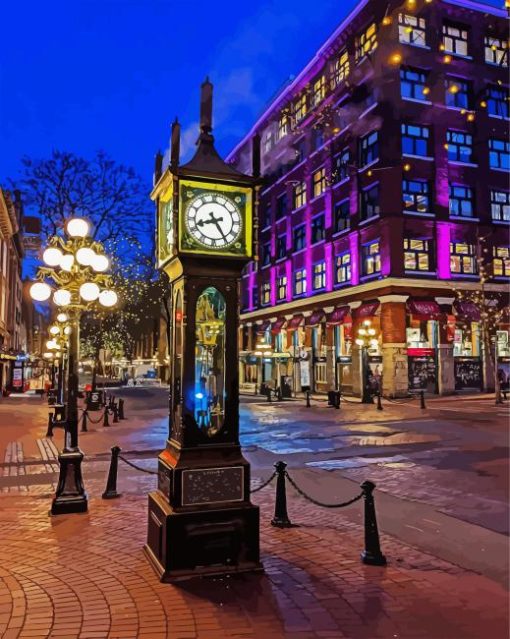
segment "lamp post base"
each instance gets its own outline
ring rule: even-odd
[[[60,467],[60,471],[57,489],[52,504],[50,514],[54,515],[78,513],[86,512],[88,507],[87,495],[84,489],[81,471],[81,463],[83,459],[83,453],[78,449],[72,450],[65,450],[59,453],[58,459]]]

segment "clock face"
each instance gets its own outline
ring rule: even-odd
[[[185,213],[185,222],[188,233],[201,245],[210,249],[224,249],[233,245],[239,240],[242,232],[242,217],[235,201],[218,192],[203,192],[188,203]]]

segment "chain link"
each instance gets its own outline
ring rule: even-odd
[[[88,410],[84,410],[84,414],[85,412],[87,416],[87,418],[92,424],[96,424],[100,422],[104,419],[104,412],[103,410],[103,414],[99,416],[99,419],[95,420],[90,417]]]
[[[327,504],[319,501],[313,498],[308,495],[301,489],[299,487],[290,476],[286,470],[285,475],[291,484],[300,495],[312,503],[319,506],[327,508],[339,508],[347,506],[359,500],[363,497],[363,491],[359,495],[348,501],[336,504]]]
[[[250,487],[250,493],[254,493],[259,491],[268,485],[273,480],[277,473],[276,474],[276,470],[269,478],[269,479],[256,488],[252,489]]]
[[[156,471],[148,470],[136,465],[125,458],[121,455],[119,453],[119,458],[127,464],[133,468],[139,471],[149,474],[157,475],[159,473]]]

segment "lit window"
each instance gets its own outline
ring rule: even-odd
[[[505,140],[493,139],[489,139],[489,162],[490,168],[508,170],[510,169],[510,142]]]
[[[379,200],[379,185],[376,184],[363,191],[360,196],[361,200],[361,220],[367,220],[379,215],[380,211]]]
[[[470,244],[459,242],[450,242],[450,269],[453,274],[476,274],[476,263],[474,246]]]
[[[333,174],[332,176],[334,182],[338,182],[348,178],[349,176],[350,153],[348,149],[345,149],[338,155],[334,158]]]
[[[306,204],[307,199],[306,190],[306,182],[302,181],[294,186],[293,193],[293,208],[297,209]]]
[[[333,61],[331,68],[331,88],[333,89],[337,86],[348,77],[350,68],[349,67],[349,59],[347,50],[345,50]]]
[[[356,38],[356,52],[355,56],[357,61],[361,60],[364,57],[371,52],[376,49],[377,45],[377,37],[376,26],[373,22],[367,29]]]
[[[447,77],[445,81],[445,104],[449,107],[461,109],[466,109],[470,108],[471,98],[470,100],[471,90],[471,85],[468,81],[454,77]]]
[[[449,212],[450,216],[459,217],[465,217],[469,218],[473,217],[474,203],[474,193],[471,187],[455,184],[449,184]]]
[[[468,56],[468,34],[467,29],[462,26],[451,23],[443,23],[443,45],[446,52],[464,56]]]
[[[321,261],[313,266],[313,277],[312,286],[315,291],[325,288],[326,284],[326,265],[325,261]]]
[[[403,197],[403,207],[404,211],[413,212],[430,212],[430,182],[423,180],[410,180],[404,179],[402,183]]]
[[[276,211],[277,219],[279,219],[283,217],[287,214],[288,210],[287,203],[287,197],[286,193],[284,193],[277,198],[276,203]]]
[[[379,152],[378,131],[374,131],[361,139],[360,140],[359,145],[360,165],[362,167],[377,160],[379,156]]]
[[[286,299],[287,291],[287,279],[286,275],[284,275],[277,278],[277,300],[280,301]]]
[[[301,250],[305,248],[306,238],[306,228],[304,224],[295,228],[293,232],[293,251],[297,251]]]
[[[472,163],[472,145],[473,143],[471,135],[464,132],[458,131],[448,130],[446,135],[448,160],[466,163]]]
[[[325,240],[325,216],[323,212],[322,214],[318,215],[312,219],[311,228],[311,238],[312,244]]]
[[[286,256],[286,235],[281,235],[277,237],[276,248],[276,258],[277,260],[284,259]]]
[[[362,246],[363,264],[363,274],[367,276],[382,272],[381,271],[380,241],[378,240]]]
[[[485,36],[484,42],[485,46],[485,61],[488,63],[504,67],[508,67],[508,41],[498,37],[489,36]]]
[[[296,101],[294,104],[294,118],[295,124],[302,120],[305,116],[307,112],[307,102],[306,93],[303,93]]]
[[[321,101],[325,98],[326,94],[326,79],[324,75],[322,75],[313,83],[312,98],[312,106],[316,106],[320,104]]]
[[[269,282],[266,282],[261,285],[260,292],[261,305],[267,305],[269,304],[271,300],[270,301],[271,286]]]
[[[405,238],[403,241],[404,255],[404,267],[406,271],[421,271],[428,272],[430,269],[430,240],[412,239]]]
[[[261,219],[261,228],[263,229],[269,226],[270,226],[271,222],[272,215],[271,214],[271,207],[270,203],[267,203],[263,208],[262,206]]]
[[[280,140],[288,134],[289,130],[289,122],[288,113],[284,112],[280,116],[278,124],[278,140]]]
[[[493,247],[493,276],[499,276],[510,277],[510,249],[507,247]]]
[[[491,190],[491,215],[493,220],[510,222],[510,192]]]
[[[325,169],[324,167],[313,173],[312,177],[313,193],[313,197],[317,197],[321,195],[325,192],[326,188],[326,176]]]
[[[488,86],[486,99],[487,105],[487,111],[489,115],[505,118],[509,118],[509,99],[508,90],[498,86]]]
[[[426,100],[426,96],[423,92],[426,84],[427,74],[426,72],[418,69],[410,68],[400,68],[401,92],[401,96],[404,98],[409,98],[424,101]]]
[[[407,124],[401,124],[402,142],[402,153],[416,156],[427,157],[428,155],[429,140],[430,134],[429,127]]]
[[[426,46],[426,33],[425,28],[426,26],[425,19],[406,14],[400,13],[399,16],[399,41],[402,43],[420,46]]]
[[[297,296],[304,295],[306,292],[306,269],[297,269],[294,274],[294,295]]]
[[[350,227],[350,203],[348,199],[347,199],[335,205],[334,210],[334,233],[338,233],[342,231],[348,230]]]
[[[272,131],[267,131],[264,137],[263,150],[264,148],[264,154],[266,154],[270,152],[272,148],[273,144],[273,135]]]
[[[269,265],[271,262],[271,242],[267,242],[262,245],[261,256],[261,266],[263,267]]]
[[[337,256],[335,262],[335,284],[345,284],[351,281],[351,257],[350,252],[346,252]]]

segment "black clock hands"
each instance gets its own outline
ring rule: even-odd
[[[214,215],[214,212],[210,211],[209,214],[209,219],[205,219],[197,222],[197,226],[201,227],[207,224],[214,224],[218,230],[223,239],[226,240],[227,238],[222,229],[219,223],[223,221],[223,217],[218,217],[217,219]]]

